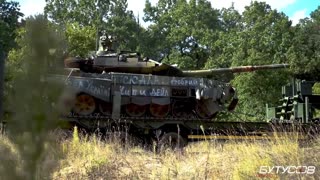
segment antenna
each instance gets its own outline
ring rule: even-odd
[[[139,10],[138,13],[137,18],[138,28],[137,26],[138,30],[137,28],[138,35],[137,33],[138,39],[142,38],[140,37],[141,35],[141,28],[139,27],[141,27],[140,23],[140,19]],[[137,46],[136,49],[137,50],[138,50]]]
[[[99,29],[97,26],[96,33],[96,49],[95,47],[97,53],[98,50],[99,42]]]

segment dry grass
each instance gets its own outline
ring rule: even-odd
[[[182,152],[176,152],[168,151],[161,154],[156,154],[152,152],[138,147],[126,148],[121,147],[118,143],[108,143],[95,136],[80,136],[75,131],[72,138],[49,143],[46,147],[44,161],[39,168],[38,178],[41,179],[142,179],[263,179],[258,174],[260,166],[266,166],[313,165],[320,169],[320,138],[306,146],[300,147],[296,139],[292,137],[273,141],[250,141],[236,142],[232,141],[226,142],[209,142],[191,143]],[[0,153],[2,157],[4,152],[12,156],[6,156],[6,159],[14,159],[19,163],[19,156],[15,150],[15,146],[5,136],[1,136],[0,141]],[[320,175],[320,170],[316,168],[316,173],[312,175],[271,174],[268,178],[275,179],[319,179]],[[54,132],[55,136],[61,137],[62,136]],[[50,174],[45,172],[54,171]],[[15,168],[19,169],[19,165]]]

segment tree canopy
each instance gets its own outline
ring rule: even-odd
[[[294,34],[290,50],[288,53],[289,61],[292,65],[294,69],[294,73],[301,78],[306,78],[320,81],[320,65],[319,67],[320,59],[320,5],[316,10],[311,13],[311,17],[300,20],[300,22],[297,26],[293,27],[295,33]]]
[[[108,1],[96,0],[48,0],[45,7],[44,12],[52,22],[65,28],[68,40],[68,51],[72,54],[84,55],[90,51],[94,50],[98,32],[105,30],[111,35],[117,38],[118,47],[123,49],[138,50],[140,46],[138,39],[140,31],[142,31],[142,27],[139,25],[132,12],[127,9],[127,0],[112,0]]]
[[[15,39],[16,33],[15,29],[19,26],[19,18],[23,16],[23,15],[20,11],[19,3],[15,2],[8,2],[5,0],[0,0],[0,51],[8,52],[11,48],[15,46]]]

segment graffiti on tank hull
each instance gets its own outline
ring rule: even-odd
[[[140,87],[135,89],[134,86],[120,86],[120,91],[121,95],[128,96],[150,96],[163,97],[167,97],[171,94],[169,93],[170,89],[167,87],[152,87],[144,86],[144,88],[142,88]]]
[[[178,86],[198,86],[199,84],[199,78],[183,77],[174,77],[158,76],[152,75],[154,76],[148,75],[131,75],[117,74],[113,74],[113,80],[118,83],[120,84],[133,85],[159,85]]]
[[[68,78],[65,82],[67,86],[68,86],[80,92],[84,92],[103,99],[109,99],[110,95],[110,88],[111,84],[109,81],[88,79],[76,78]]]

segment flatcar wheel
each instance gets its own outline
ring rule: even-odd
[[[103,102],[103,101],[99,103],[99,111],[104,115],[111,115],[112,113],[112,103],[107,102]]]
[[[132,103],[128,104],[127,104],[125,108],[126,113],[130,116],[134,117],[138,117],[144,115],[146,112],[146,105],[139,105]]]
[[[168,115],[170,110],[170,106],[169,104],[167,105],[161,105],[152,103],[151,105],[150,103],[150,111],[151,115],[155,117],[162,118]]]
[[[75,105],[73,109],[74,112],[80,115],[88,115],[92,114],[95,110],[96,108],[96,104],[95,100],[92,96],[85,94],[81,94],[76,97]]]
[[[204,119],[210,118],[209,114],[208,116],[208,111],[204,104],[201,104],[201,102],[197,102],[196,106],[195,107],[195,111],[198,117]]]
[[[172,113],[174,117],[180,117],[178,118],[184,117],[188,117],[189,113],[188,115],[188,109],[187,105],[188,106],[187,102],[183,101],[175,101],[173,104],[172,109]]]
[[[164,134],[160,139],[159,143],[158,141],[157,152],[159,153],[163,153],[168,150],[171,150],[176,151],[180,150],[186,146],[187,144],[187,143],[186,139],[181,136],[180,134],[174,132],[171,132]]]

